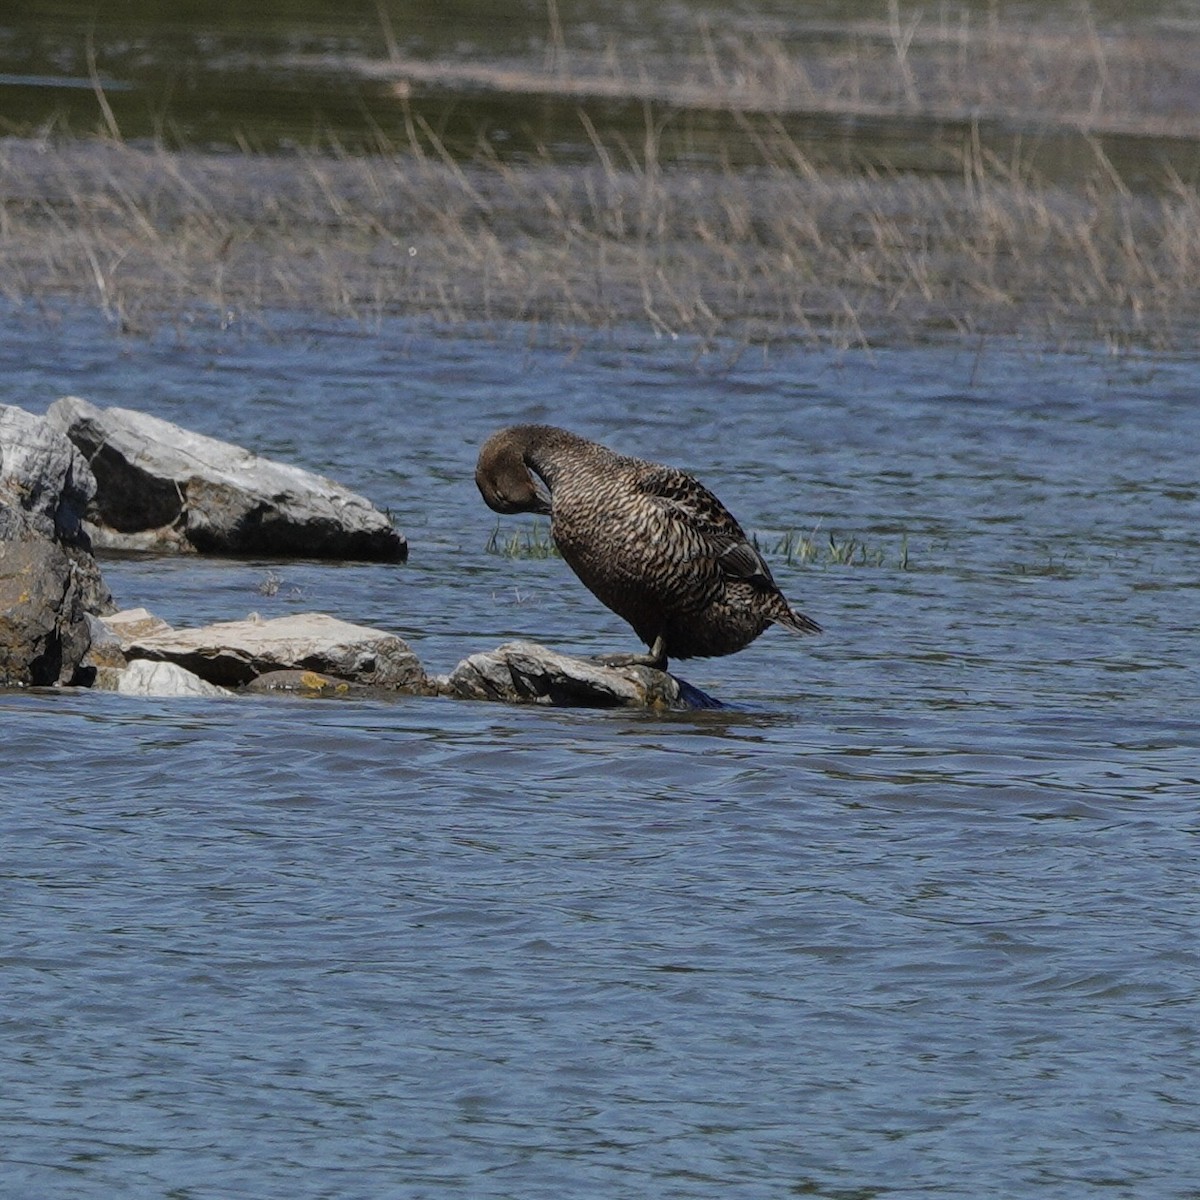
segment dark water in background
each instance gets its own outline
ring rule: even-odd
[[[0,337],[0,400],[39,410],[65,391],[140,408],[330,474],[393,508],[413,547],[406,567],[277,564],[278,594],[259,594],[268,564],[130,559],[104,564],[117,599],[182,623],[314,609],[403,632],[432,670],[517,634],[586,653],[633,643],[556,560],[512,560],[484,552],[494,522],[470,483],[476,446],[495,426],[516,419],[547,419],[698,471],[765,542],[792,528],[861,539],[882,565],[775,566],[784,590],[827,628],[820,640],[769,633],[738,657],[686,664],[685,677],[739,706],[731,713],[680,716],[535,710],[409,698],[393,702],[161,701],[66,693],[0,695],[0,988],[0,1193],[17,1196],[338,1197],[1199,1196],[1200,669],[1197,665],[1200,367],[1194,359],[1040,355],[998,345],[695,360],[686,345],[611,337],[564,349],[517,330],[444,335],[412,323],[361,331],[165,331],[155,340],[122,339],[70,312],[57,321],[10,315]]]
[[[519,163],[548,156],[559,162],[593,161],[597,150],[582,111],[620,162],[644,160],[643,143],[652,140],[661,163],[756,165],[792,161],[797,149],[815,165],[846,171],[914,171],[960,177],[971,147],[1051,181],[1090,177],[1101,163],[1135,189],[1194,181],[1200,172],[1194,76],[1177,62],[1138,58],[1154,48],[1134,46],[1126,63],[1108,39],[1141,34],[1169,41],[1196,37],[1196,11],[1190,0],[1049,0],[1004,3],[988,0],[890,7],[885,0],[664,0],[637,4],[621,0],[460,0],[434,5],[414,0],[365,0],[350,6],[312,0],[165,6],[158,0],[56,0],[0,10],[0,135],[105,135],[175,147],[287,151],[316,146],[356,152],[411,148],[466,157],[480,153]],[[1100,71],[1053,121],[1044,113],[1013,114],[1002,97],[982,106],[968,91],[928,105],[910,103],[900,86],[909,65],[966,30],[977,40],[995,24],[1010,36],[1037,29],[1095,47],[1096,59],[1063,64],[1064,76]],[[723,65],[726,83],[751,72],[760,38],[803,61],[815,92],[833,106],[806,101],[798,75],[789,100],[749,115],[731,112],[722,97],[682,103],[653,91],[683,78],[706,82],[714,44],[745,44],[747,60]],[[568,79],[619,77],[630,82],[630,96],[579,95],[538,86],[558,74]],[[865,73],[892,80],[882,110],[863,100],[848,63],[862,59]],[[1128,75],[1157,122],[1146,128],[1134,112],[1121,113]],[[1092,127],[1100,99],[1130,121],[1130,130]],[[456,71],[474,65],[510,73],[503,87]],[[445,67],[431,78],[405,70],[410,63]],[[1042,91],[1061,84],[1052,71]]]

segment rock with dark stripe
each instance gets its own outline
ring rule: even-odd
[[[481,448],[475,479],[486,505],[502,515],[529,512],[550,515],[552,537],[565,560],[594,595],[630,624],[651,650],[646,656],[610,656],[610,661],[665,667],[669,659],[731,654],[745,647],[773,623],[803,634],[820,632],[817,623],[791,607],[774,582],[768,565],[721,501],[693,477],[676,468],[623,455],[558,427],[520,424],[498,431]]]
[[[259,456],[238,446],[201,435],[151,415],[122,408],[100,408],[78,397],[63,397],[48,409],[47,422],[65,433],[83,454],[96,480],[95,494],[87,513],[89,531],[97,549],[363,560],[404,561],[408,543],[389,517],[363,497],[316,473]]]

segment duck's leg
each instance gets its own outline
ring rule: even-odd
[[[667,670],[668,660],[664,636],[659,634],[647,654],[617,653],[593,656],[591,660],[600,665],[612,667],[644,666],[663,671]]]

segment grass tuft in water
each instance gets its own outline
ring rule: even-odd
[[[823,538],[791,530],[774,538],[751,534],[751,540],[756,549],[769,558],[781,559],[789,565],[864,566],[881,568],[893,561],[898,570],[909,569],[909,554],[907,536],[903,537],[894,559],[890,558],[887,547],[871,544],[854,537],[840,538],[832,531]],[[485,546],[485,553],[516,559],[543,559],[561,556],[551,537],[548,525],[535,520],[532,525],[514,531],[505,536],[498,521]]]
[[[795,530],[790,530],[774,540],[763,540],[757,535],[752,535],[752,541],[759,551],[769,557],[780,557],[789,565],[838,565],[884,567],[889,564],[889,555],[886,546],[871,544],[854,537],[839,538],[833,531],[821,539],[814,534],[802,534]],[[895,566],[901,570],[909,569],[908,539],[904,535],[894,560]]]
[[[535,521],[532,525],[515,531],[506,537],[502,535],[500,523],[497,523],[485,547],[487,553],[518,559],[543,559],[561,556],[550,536],[549,527],[541,522]]]

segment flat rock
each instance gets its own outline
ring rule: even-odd
[[[613,667],[566,655],[528,641],[514,641],[461,661],[449,675],[437,681],[440,693],[457,698],[578,707],[624,707],[665,709],[692,709],[724,707],[717,701],[666,672],[643,666]]]
[[[352,624],[324,614],[310,612],[266,620],[257,617],[188,629],[167,629],[122,639],[122,649],[128,658],[175,662],[210,682],[227,687],[243,686],[259,676],[278,670],[314,671],[357,683],[397,690],[424,692],[431,688],[417,657],[400,636]]]
[[[142,606],[131,609],[126,609],[100,617],[100,622],[107,631],[121,643],[128,643],[139,637],[170,631],[172,627],[165,621]]]
[[[407,556],[407,542],[388,517],[363,497],[314,472],[259,456],[239,446],[199,434],[148,414],[118,407],[100,408],[78,397],[63,397],[52,405],[45,418],[81,451],[96,480],[96,494],[87,510],[88,528],[96,548],[402,562]]]
[[[175,663],[163,661],[133,660],[123,669],[107,667],[98,670],[94,688],[132,696],[148,696],[174,698],[189,697],[215,698],[233,696],[228,689],[211,684]]]

